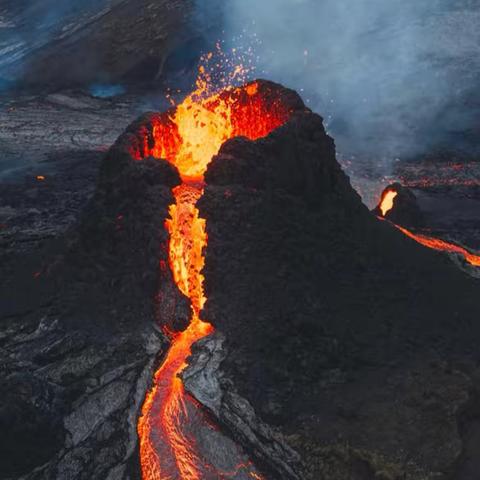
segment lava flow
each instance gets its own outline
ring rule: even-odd
[[[462,255],[469,264],[476,267],[480,267],[480,255],[477,255],[458,245],[441,239],[420,234],[416,234],[402,227],[395,225],[400,231],[422,245],[435,250],[458,254]]]
[[[453,243],[437,238],[421,234],[416,234],[405,228],[398,225],[394,224],[401,232],[418,243],[426,247],[439,251],[458,254],[462,255],[469,264],[476,267],[480,267],[480,256],[469,251],[465,248]],[[380,201],[379,208],[383,218],[391,211],[394,206],[394,200],[398,195],[398,191],[386,189],[383,193]]]
[[[170,206],[170,218],[165,222],[169,235],[169,264],[177,286],[191,301],[191,321],[185,332],[170,334],[171,346],[163,363],[156,373],[153,387],[146,397],[138,424],[142,475],[144,480],[175,479],[197,480],[205,477],[202,472],[213,470],[203,458],[187,425],[195,406],[193,399],[185,394],[179,374],[185,366],[192,344],[213,331],[213,327],[201,319],[201,312],[206,300],[203,284],[204,249],[207,245],[206,221],[200,217],[196,204],[203,192],[203,176],[210,161],[224,142],[230,138],[241,135],[253,140],[264,136],[287,121],[292,111],[274,97],[267,84],[256,82],[237,88],[228,88],[219,93],[209,95],[205,77],[200,76],[196,91],[175,108],[158,117],[153,126],[154,145],[145,140],[142,153],[132,152],[138,160],[147,155],[166,159],[178,168],[183,183],[173,190],[176,203]],[[208,478],[230,478],[223,473]],[[251,478],[258,478],[255,473],[251,473]]]

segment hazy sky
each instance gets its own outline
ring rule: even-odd
[[[476,112],[464,107],[465,100],[477,89],[480,67],[480,7],[472,6],[479,3],[464,0],[333,0],[227,0],[225,4],[225,39],[234,39],[231,43],[254,43],[260,57],[258,74],[303,91],[304,98],[310,100],[310,106],[323,115],[341,150],[377,154],[387,159],[422,152],[438,142],[464,144],[464,130],[472,126]]]

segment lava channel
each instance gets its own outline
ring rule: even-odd
[[[471,252],[462,246],[437,238],[421,234],[416,234],[401,226],[395,225],[401,232],[418,243],[424,246],[434,250],[457,254],[463,256],[466,262],[475,267],[480,267],[480,256]]]
[[[466,262],[475,267],[480,267],[480,255],[475,254],[463,247],[454,243],[450,242],[434,237],[415,233],[401,226],[391,223],[405,235],[414,240],[418,243],[428,248],[438,251],[462,255]],[[388,189],[383,192],[379,207],[383,218],[384,216],[394,208],[394,201],[398,194],[395,190]]]
[[[286,122],[293,111],[275,98],[264,83],[254,82],[242,87],[228,89],[213,95],[208,95],[205,82],[198,81],[196,90],[174,109],[159,116],[153,127],[154,144],[150,145],[145,141],[143,156],[152,156],[165,159],[177,167],[182,179],[182,184],[174,189],[175,204],[170,206],[170,218],[165,222],[169,235],[169,263],[176,284],[182,293],[190,299],[192,311],[190,324],[184,332],[170,335],[171,345],[166,357],[155,375],[153,387],[146,397],[138,423],[142,476],[144,480],[158,480],[175,479],[198,480],[206,478],[235,478],[241,465],[232,472],[214,472],[210,463],[203,458],[192,432],[192,425],[203,420],[202,412],[193,398],[185,393],[179,374],[184,368],[193,343],[212,332],[214,328],[200,316],[206,300],[203,285],[204,250],[207,246],[206,221],[200,218],[196,203],[202,195],[204,186],[203,177],[209,163],[225,141],[236,136],[244,136],[252,140],[263,137]],[[242,478],[260,478],[254,469],[247,467]],[[140,161],[141,154],[133,152]]]

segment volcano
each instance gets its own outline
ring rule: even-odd
[[[417,478],[451,474],[462,480],[475,470],[475,431],[464,427],[465,419],[476,418],[477,347],[479,336],[478,281],[444,256],[366,209],[337,161],[334,140],[327,135],[320,116],[310,111],[295,92],[263,79],[215,93],[206,93],[202,84],[180,104],[165,113],[146,113],[126,129],[103,159],[94,195],[76,226],[43,254],[32,276],[31,264],[39,259],[24,259],[25,272],[8,283],[9,310],[1,315],[20,320],[3,339],[10,372],[1,384],[8,393],[0,414],[10,460],[1,473],[10,478],[220,479]],[[402,194],[390,188],[379,210],[388,218]],[[31,292],[28,313],[19,314],[15,292]],[[29,411],[28,423],[17,421],[22,411]]]
[[[170,335],[173,342],[168,355],[156,375],[155,386],[145,403],[139,429],[143,478],[205,478],[213,467],[206,464],[195,451],[195,443],[185,435],[185,431],[193,412],[188,410],[182,384],[178,375],[183,369],[193,343],[212,332],[211,326],[199,317],[206,300],[203,289],[203,272],[204,262],[203,251],[207,244],[204,219],[200,218],[196,203],[203,193],[204,183],[203,175],[212,157],[227,139],[238,136],[245,136],[253,140],[264,136],[286,121],[302,103],[292,92],[288,95],[295,100],[289,102],[286,94],[280,95],[279,86],[265,82],[254,82],[243,87],[203,98],[203,84],[199,84],[198,89],[173,111],[157,116],[150,117],[147,124],[138,128],[141,136],[144,130],[150,134],[138,140],[138,147],[129,153],[138,160],[150,155],[156,158],[165,158],[179,170],[183,182],[174,191],[176,202],[170,208],[170,218],[165,225],[170,235],[169,246],[169,265],[178,289],[191,301],[192,317],[185,331],[178,335]],[[228,477],[238,478],[235,471]]]
[[[188,200],[191,221],[201,223],[198,229],[201,246],[193,248],[194,267],[175,264],[186,255],[177,250],[182,242],[176,239],[182,222],[174,219],[167,223],[170,233],[170,266],[180,290],[192,300],[193,320],[182,334],[171,337],[174,345],[180,345],[174,373],[177,394],[182,388],[176,376],[184,367],[192,344],[212,331],[197,318],[202,311],[215,328],[226,335],[225,374],[262,417],[297,436],[320,443],[333,440],[330,436],[313,435],[302,419],[306,412],[319,423],[325,418],[314,407],[324,388],[331,395],[329,382],[320,374],[361,378],[345,388],[366,388],[362,376],[372,368],[395,364],[402,377],[418,355],[444,356],[444,352],[474,351],[468,340],[477,336],[475,295],[478,285],[436,254],[406,239],[398,229],[376,219],[362,204],[335,159],[335,146],[323,128],[322,119],[309,111],[293,93],[266,82],[254,82],[245,87],[201,101],[191,97],[174,112],[146,117],[130,131],[132,158],[163,157],[178,168],[184,181],[178,193],[193,188]],[[182,435],[180,425],[188,424],[181,401],[173,410],[159,407],[160,423],[150,416],[154,397],[171,398],[172,387],[168,387],[166,397],[155,390],[147,401],[139,431],[151,437],[155,427],[167,430],[160,438],[173,437],[174,467],[186,478],[202,478],[192,441]],[[168,453],[158,453],[146,439],[144,476],[154,479]],[[194,142],[184,141],[192,133],[182,130],[182,121],[192,110],[202,132],[208,131],[214,146],[194,132]],[[156,375],[156,383],[162,385],[165,363]],[[229,424],[217,410],[216,421]],[[328,412],[332,407],[325,398],[321,404]],[[176,425],[170,424],[164,413],[175,418]],[[207,260],[199,260],[204,249]],[[307,448],[301,439],[298,449]],[[413,223],[421,217],[412,213]],[[246,441],[244,447],[256,450]],[[401,191],[400,198],[409,196]]]

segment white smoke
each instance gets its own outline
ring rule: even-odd
[[[324,116],[329,130],[335,136],[340,151],[375,156],[386,160],[421,153],[440,143],[468,148],[468,140],[465,136],[479,112],[464,104],[477,88],[480,69],[480,3],[468,0],[311,0],[227,0],[224,6],[225,38],[234,44],[255,42],[259,58],[258,76],[264,76],[299,90],[312,108]]]

